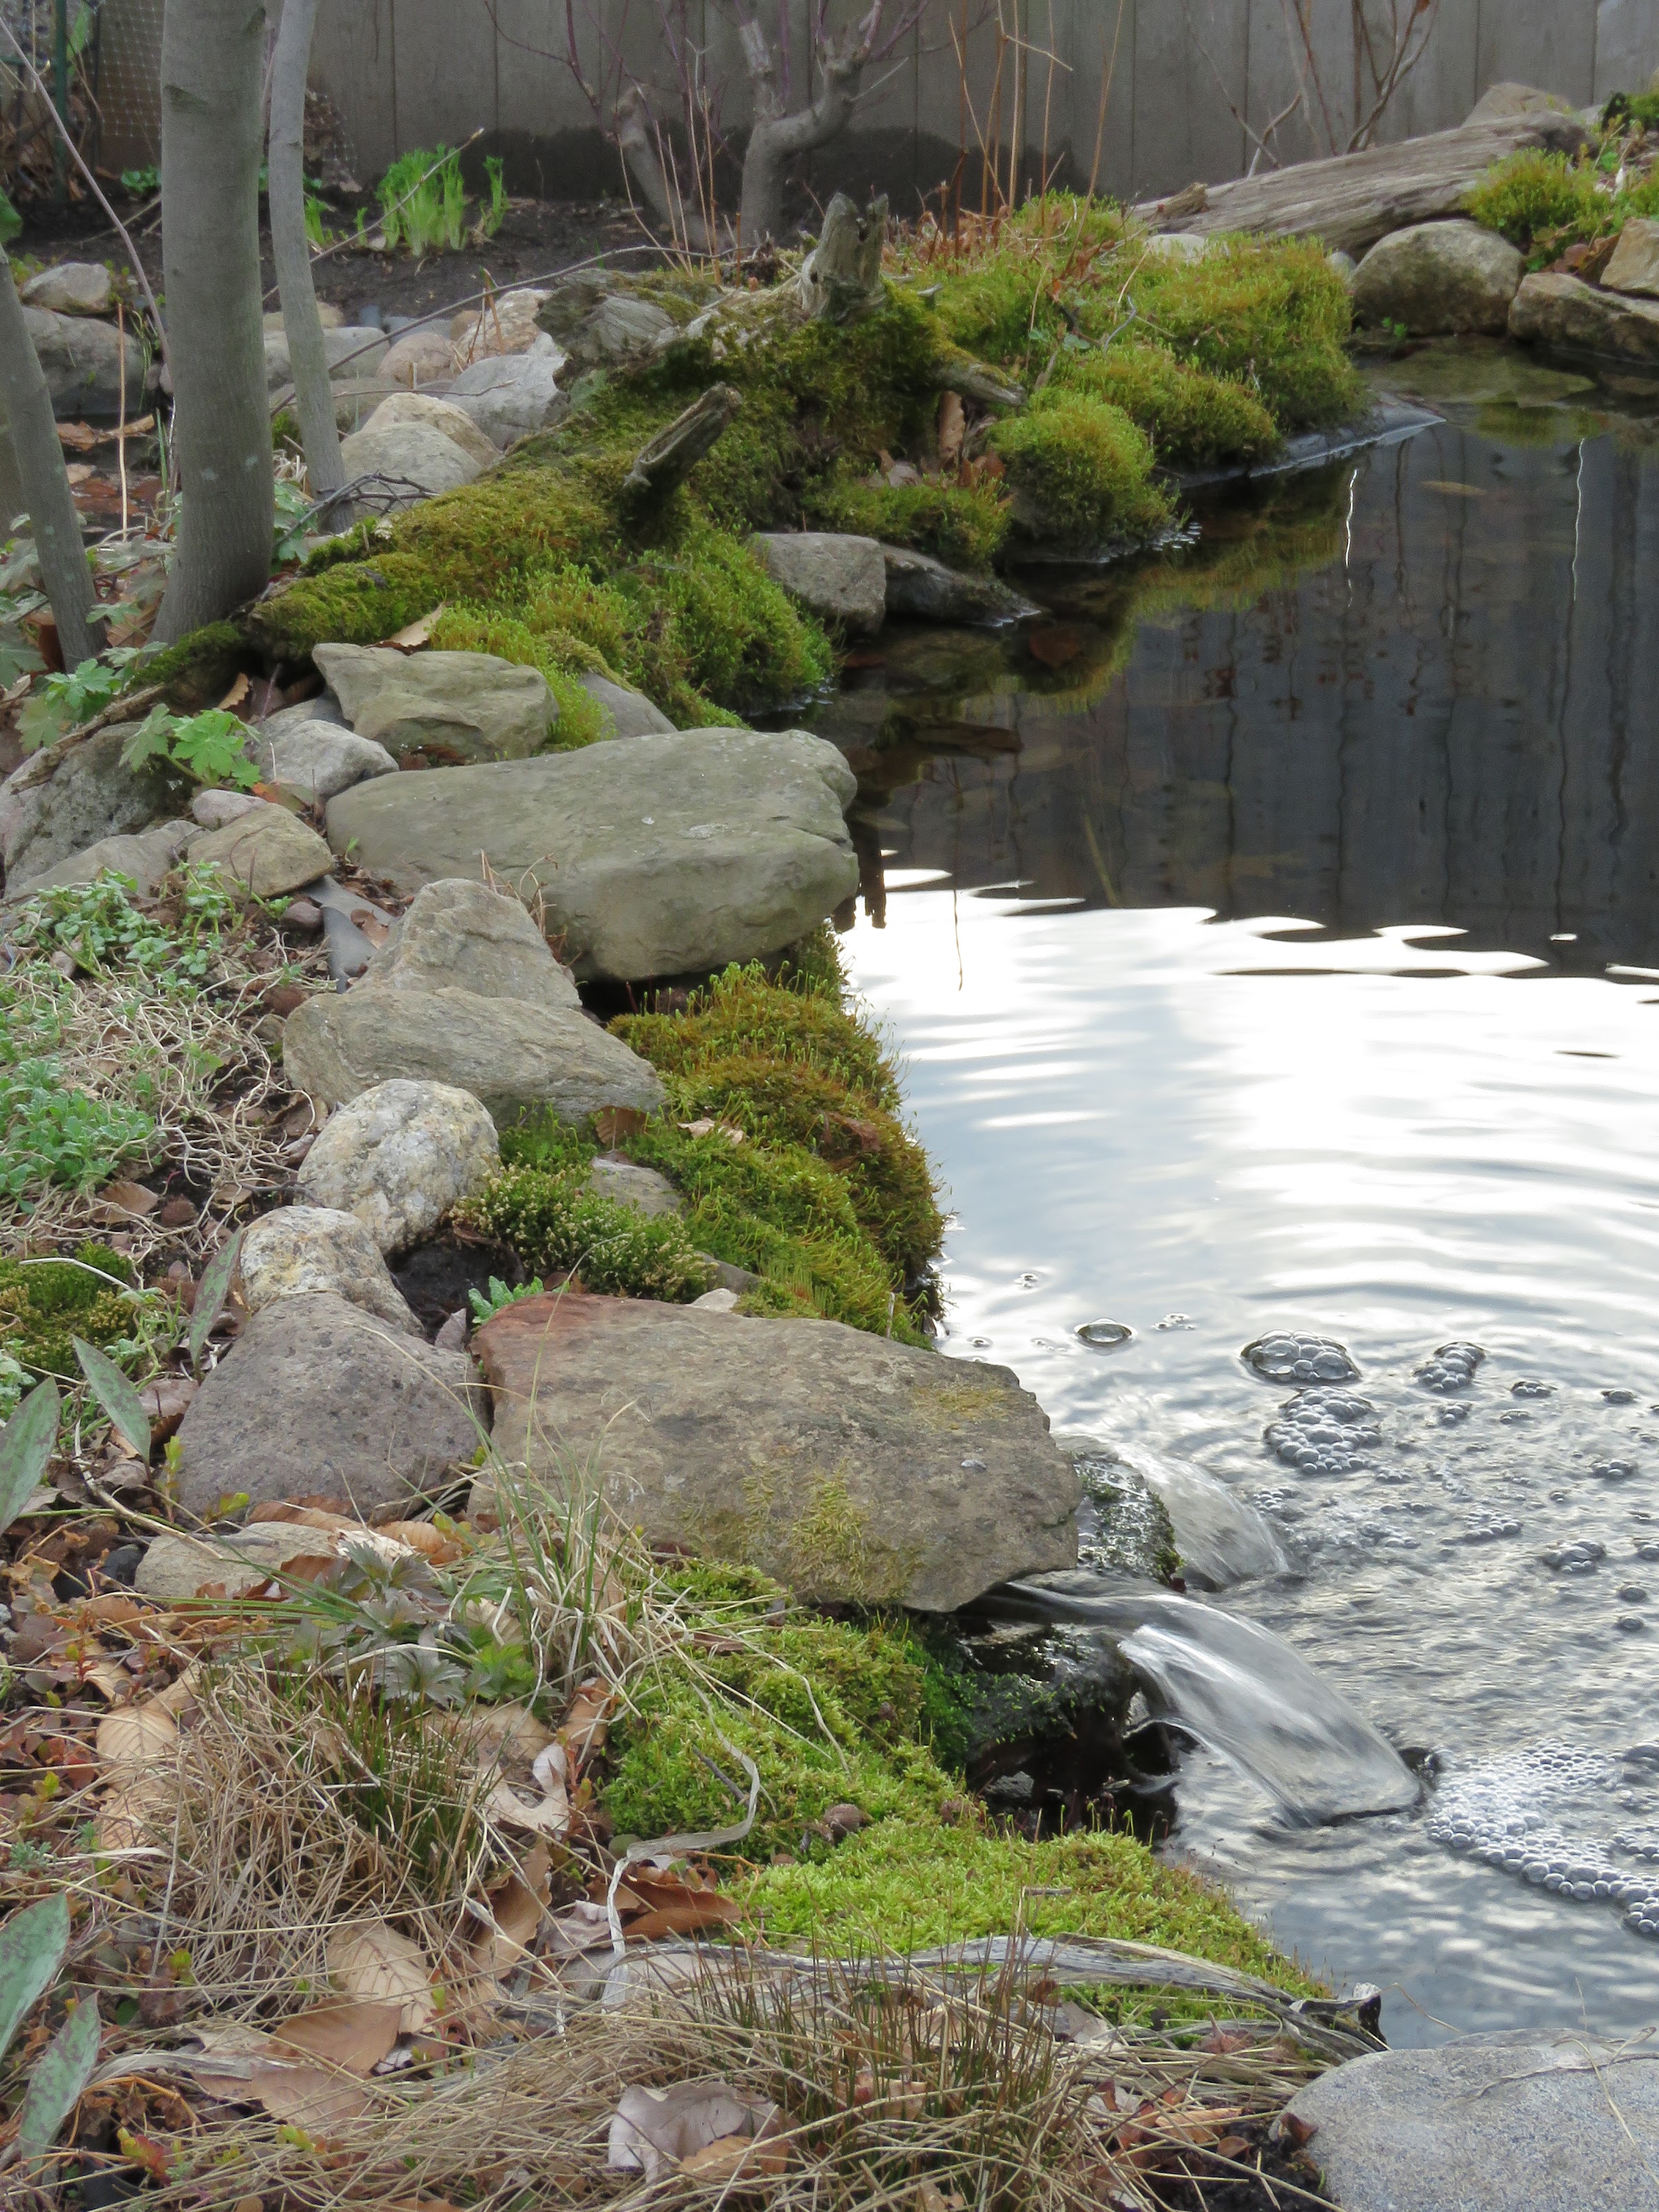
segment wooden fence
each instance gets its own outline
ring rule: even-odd
[[[934,0],[930,17],[893,58],[853,133],[817,160],[814,185],[886,188],[902,210],[954,173],[965,150],[971,172],[998,99],[997,19],[1023,43],[1003,50],[1000,99],[1002,143],[1023,139],[1022,182],[1036,173],[1044,148],[1056,177],[1130,198],[1234,176],[1249,167],[1257,134],[1296,97],[1305,62],[1288,27],[1298,11],[1309,27],[1314,64],[1304,107],[1282,123],[1273,143],[1284,160],[1340,149],[1369,102],[1366,54],[1386,46],[1389,0]],[[343,115],[364,181],[373,180],[398,152],[483,134],[475,150],[505,154],[512,190],[587,197],[620,189],[620,168],[565,60],[566,0],[323,0],[313,76]],[[1659,0],[1438,0],[1423,58],[1390,105],[1379,135],[1392,140],[1455,125],[1493,82],[1518,80],[1586,104],[1643,84],[1659,67]],[[155,158],[160,0],[105,0],[104,20],[105,163],[112,166]],[[584,72],[597,77],[602,54],[620,55],[645,83],[664,76],[655,0],[574,0]],[[740,129],[742,81],[728,7],[701,0],[712,81],[732,87],[726,120]],[[798,36],[811,0],[779,0],[798,20]],[[955,47],[967,25],[968,69],[959,69]]]

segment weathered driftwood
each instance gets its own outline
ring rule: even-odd
[[[709,452],[741,409],[741,397],[731,386],[713,386],[640,451],[623,483],[623,493],[635,499],[660,499],[682,483]]]
[[[809,318],[846,325],[878,308],[886,296],[880,268],[887,238],[888,202],[885,197],[875,199],[863,213],[844,194],[836,193],[830,204],[817,246],[805,258],[798,280],[800,304]]]
[[[1587,142],[1588,132],[1577,116],[1550,112],[1476,125],[1206,188],[1201,206],[1194,207],[1192,188],[1168,201],[1142,203],[1133,211],[1153,228],[1205,235],[1239,230],[1277,237],[1317,236],[1328,246],[1358,255],[1385,234],[1414,223],[1451,217],[1461,212],[1465,197],[1491,164],[1522,148],[1576,152]]]

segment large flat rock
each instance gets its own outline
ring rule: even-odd
[[[400,762],[416,754],[432,763],[469,763],[529,757],[541,750],[557,720],[557,707],[540,672],[484,653],[427,650],[406,653],[393,648],[334,643],[318,646],[313,659],[356,732],[379,744]],[[412,425],[436,441],[447,443],[428,426]]]
[[[1524,277],[1510,307],[1508,327],[1512,337],[1564,349],[1645,363],[1659,362],[1659,301],[1604,290],[1572,276],[1546,271]]]
[[[546,928],[578,976],[630,980],[711,969],[776,951],[812,928],[856,889],[857,865],[843,817],[857,784],[836,748],[802,731],[763,733],[720,728],[619,738],[571,753],[379,779],[341,794],[327,808],[329,842],[408,892],[441,877],[483,877],[483,863],[527,896],[533,884],[546,902]]]
[[[528,1001],[459,989],[375,989],[366,980],[346,993],[314,994],[289,1018],[283,1031],[284,1072],[294,1087],[332,1107],[343,1104],[374,1085],[398,1079],[443,1085],[471,1093],[499,1123],[510,1123],[544,1106],[572,1121],[611,1105],[654,1112],[665,1095],[653,1067],[580,1012],[553,1012]]]
[[[647,1302],[556,1293],[522,1301],[494,1317],[473,1343],[495,1395],[495,1432],[506,1458],[550,1473],[594,1461],[617,1504],[653,1538],[758,1565],[814,1598],[951,1610],[1010,1577],[1075,1563],[1078,1482],[1040,1407],[1009,1370],[896,1344],[831,1322],[762,1319]]]
[[[376,1506],[411,1500],[443,1483],[453,1465],[471,1460],[482,1438],[469,1392],[472,1371],[465,1355],[429,1346],[334,1293],[320,1292],[283,1297],[256,1313],[230,1351],[207,1376],[179,1429],[179,1498],[186,1514],[213,1517],[220,1500],[244,1492],[253,1504],[313,1494],[341,1497],[365,1518]]]
[[[1344,2212],[1656,2212],[1659,2199],[1659,2050],[1652,2038],[1616,2048],[1586,2033],[1525,2030],[1462,2039],[1436,2049],[1388,2051],[1326,2072],[1297,2094],[1289,2109],[1317,2129],[1307,2151],[1324,2172],[1327,2190]]]
[[[137,833],[172,811],[165,779],[152,772],[137,773],[123,765],[119,755],[132,734],[131,726],[117,724],[67,747],[51,747],[25,760],[0,787],[0,860],[3,860],[9,888],[21,887],[100,840]]]

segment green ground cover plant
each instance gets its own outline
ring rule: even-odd
[[[1498,231],[1526,256],[1529,269],[1542,269],[1572,246],[1615,235],[1630,217],[1659,216],[1659,176],[1650,177],[1617,192],[1595,162],[1536,149],[1519,151],[1494,165],[1465,199],[1465,211],[1483,227]]]

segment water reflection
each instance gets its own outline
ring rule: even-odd
[[[883,867],[943,869],[963,888],[1018,881],[1025,897],[1109,906],[1201,905],[1226,918],[1292,914],[1347,933],[1420,919],[1465,927],[1482,945],[1538,952],[1572,966],[1648,959],[1659,942],[1659,473],[1645,459],[1646,418],[1589,410],[1559,388],[1585,380],[1544,372],[1550,404],[1528,388],[1455,406],[1442,428],[1205,517],[1200,544],[1137,568],[1045,586],[1055,619],[1018,638],[895,635],[814,722],[848,749],[864,782],[866,903],[880,913]],[[1431,398],[1449,380],[1443,354],[1417,364]]]
[[[1540,1793],[1537,1813],[1567,1855],[1621,1869],[1659,1835],[1659,1770],[1622,1755],[1659,1739],[1653,1635],[1659,1624],[1659,1180],[1650,1130],[1659,1071],[1657,865],[1659,477],[1641,407],[1495,349],[1445,349],[1407,365],[1449,419],[1413,443],[1206,518],[1202,542],[1174,557],[1072,584],[1029,639],[896,637],[820,718],[857,760],[866,795],[866,913],[848,942],[854,972],[910,1057],[909,1098],[952,1200],[948,1348],[1007,1361],[1064,1427],[1188,1462],[1268,1516],[1294,1571],[1228,1590],[1218,1602],[1278,1633],[1397,1747],[1434,1749],[1475,1812],[1525,1797],[1532,1747],[1565,1742],[1579,1796]],[[1297,1832],[1228,1766],[1196,1753],[1181,1774],[1177,1847],[1220,1872],[1310,1963],[1385,1985],[1396,2041],[1533,2021],[1632,2027],[1654,2014],[1659,1954],[1612,1900],[1543,1889],[1437,1838],[1425,1814]],[[1299,1460],[1287,1385],[1259,1379],[1237,1354],[1274,1328],[1346,1345],[1367,1408],[1352,1449]],[[1438,1348],[1458,1340],[1487,1354],[1452,1391],[1424,1378]],[[1108,1356],[1075,1334],[1101,1316],[1134,1332]]]

